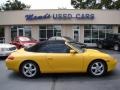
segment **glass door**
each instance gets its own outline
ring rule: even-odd
[[[23,33],[24,29],[25,28],[18,28],[18,31],[17,36],[24,36],[24,31]]]
[[[80,26],[78,25],[73,25],[73,39],[77,42],[81,41],[79,40],[80,36]]]
[[[14,37],[20,36],[24,36],[24,28],[22,28],[12,27],[11,30],[11,39],[14,40],[16,38]]]
[[[26,36],[31,38],[31,26],[12,26],[11,29],[11,38],[13,41],[15,37],[20,36]]]
[[[77,42],[79,42],[79,30],[74,30],[74,40]]]

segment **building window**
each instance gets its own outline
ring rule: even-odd
[[[31,37],[31,26],[24,26],[21,25],[17,26],[12,26],[11,29],[11,38],[13,41],[15,37],[18,36],[24,36],[32,38]]]
[[[40,41],[42,41],[46,40],[51,37],[54,36],[61,36],[61,25],[40,25],[39,28],[39,35]]]
[[[113,30],[111,25],[85,25],[84,28],[84,43],[95,43],[100,39],[102,39],[106,38],[106,37],[109,33],[113,33]]]
[[[5,43],[5,38],[4,31],[4,27],[0,26],[0,43]]]

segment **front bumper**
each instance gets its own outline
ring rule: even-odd
[[[108,62],[107,61],[108,70],[109,71],[107,72],[112,71],[116,68],[117,62],[117,60],[113,60]]]
[[[8,56],[13,52],[0,52],[0,56]]]
[[[12,53],[16,51],[16,50],[12,51],[4,51],[0,52],[0,56],[8,56]]]

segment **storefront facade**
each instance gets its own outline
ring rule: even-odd
[[[116,10],[68,10],[57,9],[53,10],[46,9],[42,10],[32,10],[14,11],[10,11],[0,12],[0,42],[10,43],[16,36],[26,36],[31,37],[37,40],[41,41],[46,40],[50,37],[55,36],[67,36],[72,38],[80,42],[85,43],[89,46],[95,46],[95,44],[97,40],[106,38],[106,37],[108,33],[120,33],[120,11]]]

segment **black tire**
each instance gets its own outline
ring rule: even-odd
[[[107,65],[104,61],[100,60],[96,60],[92,62],[91,62],[89,66],[88,67],[88,73],[92,76],[99,77],[105,75],[107,72]],[[99,66],[97,68],[97,63]],[[101,65],[101,69],[100,67]]]
[[[119,45],[117,44],[115,44],[113,48],[116,52],[117,51],[119,50]]]
[[[31,61],[27,61],[23,62],[20,66],[20,74],[26,78],[34,78],[38,76],[40,72],[39,67],[35,62]],[[30,76],[30,74],[31,74],[31,75]]]

